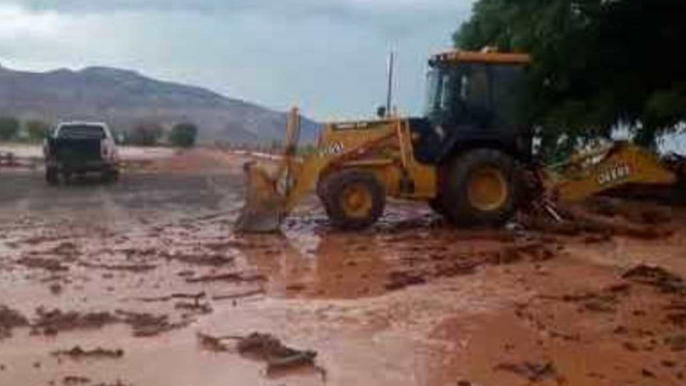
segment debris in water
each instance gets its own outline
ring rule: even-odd
[[[10,308],[4,305],[0,305],[0,339],[7,338],[11,336],[11,332],[13,328],[27,326],[29,323],[27,319],[21,314],[17,311]]]
[[[212,296],[212,301],[229,300],[233,300],[250,297],[258,295],[264,295],[265,293],[264,289],[254,289],[256,290],[247,291],[240,293],[220,295],[216,295]]]
[[[400,271],[392,272],[388,275],[389,282],[385,284],[385,288],[390,291],[399,290],[408,287],[408,286],[424,284],[426,283],[426,279],[421,275],[416,273]]]
[[[170,323],[168,315],[154,315],[147,313],[140,313],[123,311],[119,310],[117,314],[122,316],[122,321],[125,323],[130,325],[133,330],[133,335],[137,337],[150,337],[158,335],[162,333],[187,326],[189,323],[188,321],[175,323]]]
[[[24,257],[17,262],[29,268],[44,269],[51,272],[59,272],[68,271],[69,267],[64,265],[56,260],[44,258],[34,257]]]
[[[62,331],[68,331],[80,329],[96,329],[104,327],[106,325],[118,322],[118,319],[113,315],[107,312],[103,312],[82,314],[74,311],[70,312],[64,312],[58,309],[48,311],[41,307],[36,310],[38,318],[32,325],[33,331],[37,333],[41,333],[45,335],[55,335]]]
[[[652,286],[658,289],[664,293],[677,294],[686,294],[686,285],[681,277],[674,274],[660,267],[644,265],[640,265],[631,269],[621,276],[625,279],[637,283]]]
[[[526,378],[531,382],[536,383],[548,379],[557,377],[557,370],[552,362],[539,363],[529,362],[527,361],[519,364],[511,363],[503,363],[499,364],[494,368],[497,370],[508,371]]]
[[[245,275],[241,273],[224,273],[226,274],[207,275],[194,278],[187,278],[185,281],[188,283],[203,283],[219,281],[230,282],[261,282],[267,280],[265,276],[260,274],[252,275]]]
[[[89,378],[80,376],[75,376],[71,375],[69,376],[65,376],[62,380],[62,384],[66,386],[71,386],[88,384],[92,382]]]
[[[126,271],[136,273],[144,273],[153,270],[157,268],[157,266],[152,264],[139,264],[121,265],[99,264],[87,262],[80,262],[79,265],[86,268],[101,269],[109,271]]]
[[[233,264],[235,260],[235,256],[227,256],[224,254],[220,253],[197,255],[184,254],[178,253],[164,253],[159,256],[169,261],[178,261],[182,263],[205,266],[220,267],[226,265]]]
[[[54,283],[49,286],[49,288],[50,292],[54,295],[58,295],[62,293],[63,287],[58,283]]]
[[[314,362],[317,355],[317,351],[307,350],[298,350],[286,346],[277,338],[270,334],[254,333],[244,337],[240,336],[233,336],[215,337],[208,335],[199,333],[198,336],[201,346],[208,350],[216,352],[226,352],[231,351],[231,347],[225,342],[230,340],[238,342],[235,346],[236,350],[243,356],[250,356],[263,361],[267,363],[267,373],[299,367],[308,366],[313,367],[325,377],[326,371],[318,367]]]
[[[98,347],[92,350],[88,350],[84,349],[79,346],[76,346],[68,350],[59,350],[52,353],[53,356],[58,357],[66,357],[74,360],[91,359],[121,359],[124,355],[124,351],[121,349],[106,349]]]

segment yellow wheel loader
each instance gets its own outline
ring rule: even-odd
[[[308,193],[316,192],[334,227],[353,231],[370,226],[383,214],[387,197],[423,201],[458,226],[496,226],[509,220],[520,207],[549,200],[575,201],[627,183],[672,184],[676,177],[661,165],[657,157],[646,151],[626,143],[616,143],[576,155],[564,164],[543,168],[533,166],[532,130],[517,124],[518,94],[522,91],[526,67],[532,61],[528,55],[508,53],[452,51],[434,56],[429,61],[427,106],[423,116],[416,118],[386,117],[376,120],[330,123],[322,130],[315,151],[301,157],[296,152],[299,133],[299,115],[295,108],[290,114],[284,153],[278,162],[249,163],[245,165],[248,182],[246,204],[236,224],[238,230],[248,232],[270,232],[278,230],[281,222]]]

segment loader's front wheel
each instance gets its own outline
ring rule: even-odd
[[[328,176],[321,186],[320,198],[330,219],[335,227],[345,230],[358,230],[373,225],[383,213],[385,205],[385,192],[383,187],[372,173],[353,169],[340,171]]]
[[[441,197],[437,197],[437,198],[430,199],[428,202],[429,207],[437,214],[444,216],[446,216],[447,212],[444,206],[444,202],[442,198]]]
[[[510,219],[514,214],[517,208],[519,192],[519,181],[513,159],[508,155],[500,151],[489,149],[475,149],[455,159],[452,164],[443,183],[443,204],[448,216],[454,223],[464,226],[498,226]]]

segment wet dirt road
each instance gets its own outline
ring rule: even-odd
[[[2,172],[0,200],[0,385],[22,386],[63,385],[209,386],[218,385],[578,385],[682,385],[686,364],[686,285],[680,277],[686,275],[686,212],[676,208],[657,225],[677,230],[673,235],[655,240],[641,240],[601,234],[556,235],[532,232],[456,231],[419,205],[393,204],[381,224],[358,234],[341,234],[330,229],[315,202],[307,202],[285,224],[282,236],[238,236],[231,231],[242,199],[241,159],[210,151],[196,151],[158,164],[146,170],[125,173],[117,185],[102,185],[88,180],[50,189],[37,173]],[[263,359],[241,355],[229,339],[228,350],[214,350],[200,343],[199,334],[218,336],[245,336],[253,332],[270,333],[290,347],[317,351],[316,366],[269,372]]]

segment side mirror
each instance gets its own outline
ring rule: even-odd
[[[387,115],[387,108],[384,106],[379,106],[377,109],[377,116],[380,118],[385,118]]]

